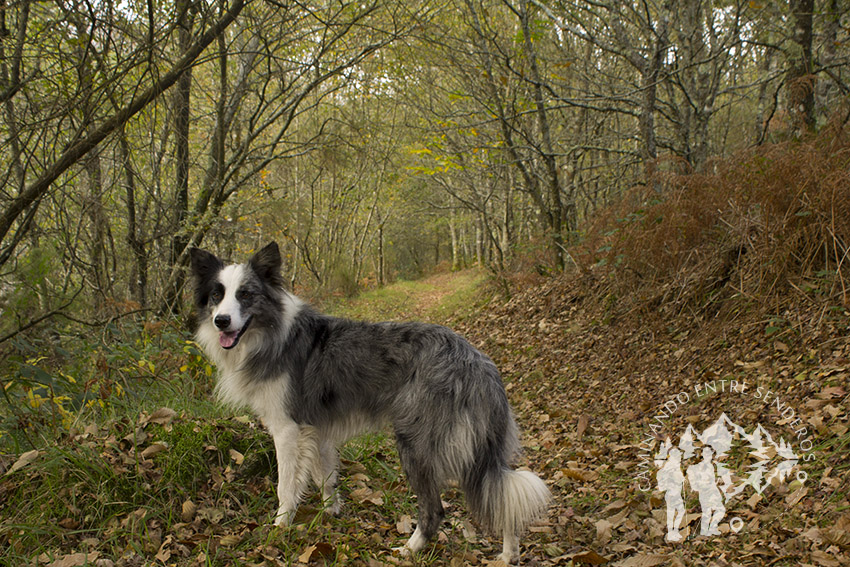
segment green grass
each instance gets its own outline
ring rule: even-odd
[[[327,310],[334,315],[353,319],[374,321],[398,319],[401,314],[407,313],[415,307],[417,296],[433,290],[433,286],[420,281],[406,281],[402,280],[395,283],[391,286],[376,289],[365,292],[349,300],[330,303]]]

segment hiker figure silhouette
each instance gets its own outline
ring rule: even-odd
[[[718,527],[726,512],[723,496],[717,485],[717,479],[715,473],[715,466],[713,460],[714,453],[711,447],[706,445],[702,450],[703,460],[688,467],[687,476],[692,490],[697,491],[702,511],[700,531],[702,536],[717,535],[721,534]]]
[[[671,448],[666,461],[657,474],[657,481],[659,489],[665,493],[665,499],[667,507],[667,541],[675,542],[681,541],[682,537],[679,530],[686,513],[682,492],[683,492],[684,478],[681,467],[682,452],[677,448]]]

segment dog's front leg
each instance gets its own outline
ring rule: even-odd
[[[300,432],[299,426],[293,421],[287,420],[269,424],[269,430],[274,440],[278,470],[278,480],[277,491],[279,506],[273,523],[278,526],[288,526],[293,518],[303,490],[303,481],[299,472],[299,452],[298,443]]]

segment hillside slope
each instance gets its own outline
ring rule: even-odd
[[[754,319],[730,325],[719,322],[700,324],[688,317],[640,316],[620,310],[602,281],[565,276],[524,291],[461,327],[463,332],[498,361],[525,432],[526,453],[533,469],[543,471],[556,492],[556,502],[536,555],[545,564],[587,563],[592,564],[663,565],[841,565],[848,560],[845,530],[850,525],[847,444],[847,388],[850,375],[850,342],[845,311],[823,334],[814,336],[796,332],[793,323],[774,329],[776,322]],[[681,533],[688,541],[667,543],[665,494],[657,487],[655,458],[667,437],[676,447],[688,429],[701,433],[723,414],[750,432],[760,425],[778,442],[783,438],[800,460],[783,481],[776,477],[758,493],[753,484],[725,503],[726,513],[719,526],[722,535],[700,538],[700,501],[690,488],[684,492],[686,514]],[[755,468],[746,447],[737,446],[720,459],[739,486]],[[769,473],[780,461],[774,451],[763,468]],[[691,464],[699,462],[702,443],[696,440]]]

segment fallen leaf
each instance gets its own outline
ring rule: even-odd
[[[652,567],[659,565],[666,564],[670,559],[665,555],[639,553],[623,560],[615,564],[615,567]]]
[[[552,526],[546,525],[533,525],[528,527],[528,531],[531,533],[554,533]]]
[[[589,422],[589,418],[586,414],[579,417],[577,428],[577,439],[581,439],[587,429]]]
[[[5,475],[7,476],[19,470],[35,461],[39,457],[41,453],[37,450],[32,450],[22,454],[12,466],[6,471]]]
[[[221,537],[219,541],[220,545],[226,547],[234,547],[242,541],[242,537],[234,534],[230,534]]]
[[[850,549],[850,534],[844,529],[836,527],[831,527],[822,531],[821,534],[825,540],[844,549]]]
[[[752,496],[747,499],[746,504],[752,509],[754,509],[762,499],[761,493],[754,492]]]
[[[562,473],[565,477],[580,481],[585,482],[596,480],[600,475],[596,472],[573,468],[566,469],[562,469]]]
[[[353,473],[349,478],[350,481],[360,484],[364,484],[371,479],[365,474],[361,472]]]
[[[461,524],[463,536],[466,540],[470,541],[474,540],[477,536],[477,532],[475,528],[469,520],[464,519]]]
[[[621,510],[623,508],[627,506],[627,501],[620,499],[614,501],[609,504],[603,509],[601,513],[605,515],[610,512],[617,510]]]
[[[171,557],[172,553],[169,548],[173,543],[174,539],[172,535],[168,535],[160,546],[155,556],[156,559],[165,564]]]
[[[597,521],[595,525],[596,529],[596,536],[597,540],[601,545],[605,545],[611,540],[613,524],[607,520],[603,519],[598,521]]]
[[[80,567],[89,563],[94,563],[99,556],[99,552],[84,553],[76,553],[67,555],[50,563],[47,567]]]
[[[790,508],[796,505],[800,500],[806,496],[808,492],[808,488],[806,486],[802,486],[793,493],[786,497],[786,505]]]
[[[825,388],[820,392],[816,394],[817,397],[823,399],[827,399],[843,397],[846,393],[843,387],[838,386],[834,386]]]
[[[362,487],[351,492],[351,497],[359,503],[369,502],[377,506],[383,505],[383,499],[381,495],[367,487]]]
[[[569,556],[573,563],[576,564],[602,565],[608,562],[608,560],[594,551],[593,550],[589,550]]]
[[[303,553],[297,557],[298,562],[306,564],[310,562],[312,555],[316,548],[316,545],[309,545]]]
[[[811,557],[814,562],[824,567],[840,567],[842,563],[837,559],[833,556],[826,552],[821,550],[817,550],[812,552],[812,556]]]
[[[319,542],[308,546],[302,554],[298,556],[298,563],[308,564],[312,561],[324,558],[325,560],[333,557],[336,549],[330,544],[323,542]]]
[[[244,455],[236,450],[231,448],[229,451],[230,458],[235,462],[237,466],[242,465],[244,459]]]
[[[133,433],[127,435],[119,441],[119,446],[121,450],[128,451],[134,447],[144,443],[148,436],[144,429],[140,427]]]
[[[198,518],[208,521],[213,524],[218,524],[224,519],[225,515],[224,511],[216,508],[209,507],[205,507],[197,510],[197,514]]]
[[[181,516],[182,521],[187,523],[192,521],[194,517],[197,510],[197,505],[190,500],[186,500],[182,505],[182,509]]]
[[[79,521],[69,517],[70,518],[65,518],[59,521],[58,524],[61,527],[65,529],[72,530],[79,528],[80,524]]]
[[[814,527],[802,533],[803,537],[816,544],[820,544],[824,539],[820,529]]]
[[[399,534],[405,535],[413,533],[413,525],[412,518],[408,515],[402,515],[396,523],[396,528]]]
[[[162,407],[154,412],[148,417],[147,422],[163,425],[166,425],[172,422],[177,413],[175,410],[167,407]]]
[[[153,443],[144,449],[141,453],[142,459],[148,459],[168,449],[168,444],[162,441],[158,441]]]

